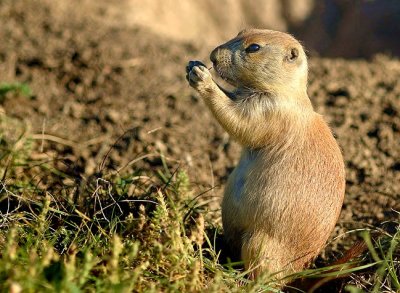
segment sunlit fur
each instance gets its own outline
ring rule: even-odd
[[[343,201],[345,185],[344,163],[339,147],[322,117],[314,111],[307,94],[307,59],[301,44],[290,35],[276,31],[251,29],[241,32],[237,37],[218,47],[211,54],[211,58],[214,62],[214,68],[221,77],[236,87],[234,93],[229,93],[219,87],[212,79],[210,72],[204,66],[194,66],[188,74],[189,82],[200,94],[216,118],[225,130],[244,147],[243,152],[238,165],[229,178],[222,203],[222,215],[224,231],[227,242],[243,259],[247,269],[253,269],[252,276],[257,276],[262,272],[273,273],[280,272],[275,276],[280,277],[300,270],[309,264],[324,246],[337,221]],[[244,48],[253,43],[259,44],[262,49],[253,53],[246,53]],[[294,60],[288,61],[292,48],[298,50],[299,56]]]

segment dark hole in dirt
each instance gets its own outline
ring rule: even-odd
[[[123,68],[119,66],[114,66],[113,68],[112,66],[112,71],[116,74],[121,74],[123,72]]]
[[[372,138],[375,137],[375,138],[379,137],[378,132],[379,134],[379,129],[375,127],[376,128],[374,128],[371,130],[367,132],[367,135]]]
[[[212,162],[217,161],[219,158],[220,157],[218,153],[212,152],[210,154],[209,152],[209,157]]]
[[[161,157],[157,156],[158,157],[150,158],[145,158],[144,161],[150,165],[152,167],[158,167],[163,165]]]
[[[81,120],[86,124],[88,124],[93,121],[93,122],[98,123],[100,123],[100,117],[99,117],[95,115],[87,115],[89,116],[81,117]]]
[[[65,167],[65,172],[75,177],[79,177],[81,176],[79,175],[84,173],[84,169],[82,165],[78,161],[74,161],[68,158],[66,158],[62,160],[62,162]]]
[[[383,110],[384,113],[391,117],[397,116],[398,114],[396,110],[397,109],[394,109],[392,105],[387,105],[389,106],[386,106]]]
[[[400,171],[400,161],[396,162],[391,166],[392,169],[396,171]]]
[[[168,95],[167,98],[167,106],[172,109],[174,109],[176,106],[176,97],[171,95]]]
[[[339,127],[343,125],[345,122],[346,117],[345,116],[343,113],[337,113],[334,118],[333,122],[332,123],[335,127]]]
[[[33,58],[25,60],[23,63],[24,63],[29,67],[43,67],[43,60],[38,57],[33,57]]]
[[[368,120],[369,118],[369,114],[367,113],[361,113],[360,116],[361,121],[364,122]]]
[[[365,169],[363,167],[362,169],[358,169],[357,172],[357,179],[359,183],[363,183],[365,181],[366,173]]]
[[[347,103],[348,96],[340,94],[336,95],[337,94],[331,95],[333,94],[329,95],[325,104],[328,106],[332,107],[334,106],[338,108],[342,108],[346,106],[346,101]]]
[[[336,90],[329,91],[328,94],[334,97],[336,97],[343,96],[348,98],[350,95],[347,89],[343,88],[340,88]]]
[[[389,83],[391,84],[382,81],[377,83],[377,87],[383,88],[387,90],[388,91],[392,91],[394,88],[394,83]]]

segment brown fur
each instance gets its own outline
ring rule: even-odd
[[[210,57],[218,74],[237,88],[233,93],[226,92],[214,82],[208,70],[199,63],[190,62],[187,70],[189,83],[198,91],[218,121],[231,136],[243,145],[244,149],[239,163],[228,180],[222,204],[222,214],[225,237],[235,252],[240,252],[247,269],[252,269],[255,277],[262,272],[276,273],[279,278],[302,269],[309,264],[324,246],[336,223],[343,201],[345,185],[344,163],[340,150],[329,128],[320,115],[314,112],[307,94],[307,59],[301,44],[288,34],[273,31],[252,29],[241,32],[237,37],[218,47],[212,52]],[[249,53],[245,50],[251,43],[260,45],[260,51]]]

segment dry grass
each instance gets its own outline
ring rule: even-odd
[[[17,292],[162,292],[169,291],[194,292],[198,291],[217,292],[257,292],[272,291],[279,292],[272,277],[266,275],[255,281],[249,281],[242,270],[235,270],[232,264],[225,265],[215,244],[220,227],[215,227],[205,219],[203,210],[191,192],[190,181],[185,172],[178,170],[169,170],[166,166],[151,173],[138,170],[133,174],[98,174],[85,181],[79,181],[55,168],[51,161],[42,156],[34,155],[40,149],[24,126],[17,121],[1,115],[0,123],[0,291]],[[400,289],[399,276],[399,252],[400,233],[398,229],[393,235],[388,234],[374,241],[366,233],[365,238],[371,254],[361,263],[344,265],[332,272],[332,267],[308,270],[295,275],[293,279],[346,276],[347,292],[395,292]]]

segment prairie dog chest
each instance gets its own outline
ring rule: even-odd
[[[243,152],[239,162],[231,176],[229,184],[229,188],[232,194],[235,201],[241,201],[245,195],[245,187],[248,180],[251,175],[251,171],[257,163],[258,151],[254,150],[245,149]]]

